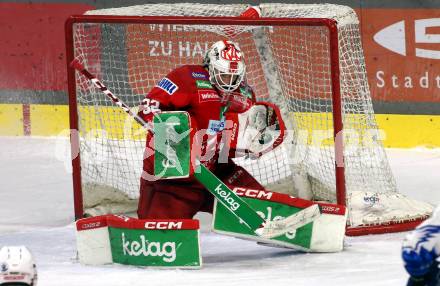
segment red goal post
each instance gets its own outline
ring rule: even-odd
[[[356,210],[352,208],[359,199],[352,194],[359,192],[360,186],[353,187],[353,191],[346,189],[348,177],[349,186],[364,181],[377,179],[370,174],[362,175],[365,152],[381,158],[367,164],[370,169],[378,166],[379,171],[370,171],[374,174],[383,172],[387,177],[378,181],[394,180],[388,173],[389,167],[381,145],[376,142],[370,147],[368,142],[360,142],[360,157],[356,158],[344,143],[344,125],[356,130],[363,141],[371,126],[376,127],[367,83],[363,82],[361,87],[351,86],[347,83],[367,80],[354,65],[346,68],[343,57],[351,54],[341,44],[341,35],[337,20],[325,18],[288,18],[266,17],[258,19],[249,19],[234,17],[83,15],[70,17],[66,23],[66,43],[68,64],[75,58],[87,64],[112,92],[129,100],[132,108],[137,107],[148,90],[169,71],[181,64],[193,64],[202,63],[200,57],[187,57],[181,55],[188,50],[174,44],[185,45],[185,40],[201,43],[206,43],[227,37],[224,27],[234,27],[238,32],[232,37],[243,49],[248,67],[248,81],[258,96],[281,106],[284,115],[291,124],[294,147],[288,146],[265,155],[258,163],[239,161],[262,183],[270,189],[292,193],[292,190],[285,191],[286,186],[294,185],[298,174],[307,180],[308,193],[316,200],[326,200],[346,205],[355,217]],[[105,96],[96,94],[90,83],[72,69],[68,69],[68,82],[70,113],[70,129],[79,130],[71,135],[75,212],[75,218],[84,216],[87,196],[92,197],[94,192],[102,196],[102,190],[121,193],[132,200],[136,200],[137,171],[143,156],[132,155],[142,153],[144,135],[131,125],[127,136],[127,126],[120,126],[126,119],[112,109]],[[412,228],[426,218],[429,212],[426,206],[421,203],[415,214],[407,214],[389,221],[372,221],[368,223],[348,223],[347,234],[355,235],[407,230]],[[313,133],[316,126],[316,131],[331,132],[332,138],[313,145],[313,135],[308,134],[300,143],[302,130]],[[370,190],[368,185],[362,199],[380,194],[380,200],[388,200],[390,190]],[[285,162],[286,152],[289,157],[304,155],[303,162]],[[162,57],[155,57],[146,43],[162,49]],[[93,127],[98,127],[103,133],[88,136]],[[392,193],[393,200],[407,200],[397,193]],[[277,82],[280,89],[274,92],[269,82]],[[275,72],[272,76],[264,70],[270,64]],[[360,65],[364,64],[363,58],[348,59]],[[125,176],[124,168],[130,169],[133,174]],[[347,167],[359,169],[347,172]],[[109,211],[122,211],[111,207]],[[264,49],[270,50],[269,55],[265,54]],[[155,29],[162,26],[160,33]],[[365,73],[364,67],[359,70]]]

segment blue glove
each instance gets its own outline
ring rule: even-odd
[[[402,257],[404,261],[405,268],[410,275],[416,277],[420,277],[426,275],[429,271],[435,260],[439,255],[437,245],[440,245],[440,225],[423,225],[416,229],[405,238],[402,249]]]
[[[432,264],[432,265],[426,274],[422,276],[412,276],[408,279],[407,286],[440,286],[440,271],[438,261],[437,261]]]
[[[404,263],[405,268],[410,275],[418,277],[426,274],[437,257],[434,251],[429,251],[422,247],[417,253],[415,250],[403,248],[402,252],[402,256]]]

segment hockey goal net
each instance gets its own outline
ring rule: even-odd
[[[345,6],[272,4],[260,5],[261,18],[251,19],[237,17],[247,9],[247,5],[178,4],[170,5],[156,4],[89,11],[84,15],[71,17],[66,26],[68,61],[78,59],[114,93],[135,110],[149,90],[164,76],[173,69],[183,64],[200,64],[207,49],[215,41],[229,39],[238,42],[244,54],[247,67],[246,78],[260,100],[270,101],[278,105],[290,131],[289,136],[282,145],[257,160],[244,159],[236,161],[246,168],[268,189],[311,199],[345,204],[349,210],[347,234],[359,234],[410,229],[430,214],[432,210],[430,205],[407,198],[397,192],[375,119],[367,79],[357,17],[353,10]],[[79,131],[72,136],[75,203],[76,218],[89,214],[135,211],[145,140],[145,131],[109,100],[83,76],[69,68],[69,84],[71,128]]]

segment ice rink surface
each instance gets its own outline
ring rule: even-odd
[[[252,242],[223,236],[209,232],[209,216],[201,215],[202,223],[201,247],[204,266],[201,270],[158,270],[114,265],[95,267],[80,265],[76,260],[73,220],[73,202],[70,162],[66,160],[70,148],[66,139],[22,137],[0,137],[0,229],[0,247],[4,245],[27,245],[35,256],[39,273],[39,285],[75,286],[80,285],[143,285],[270,285],[308,286],[321,285],[405,285],[407,277],[400,258],[400,248],[404,233],[347,238],[344,252],[329,254],[305,254],[288,250],[260,246]],[[387,153],[401,193],[435,204],[440,203],[440,149],[388,149]]]

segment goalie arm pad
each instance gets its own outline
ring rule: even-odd
[[[235,157],[246,154],[250,154],[252,157],[257,158],[279,146],[283,142],[286,132],[286,128],[279,109],[276,105],[266,102],[257,102],[245,112],[238,114],[230,114],[226,119],[230,119],[234,122],[235,128],[232,128],[232,134],[230,142],[231,151],[235,151]]]

